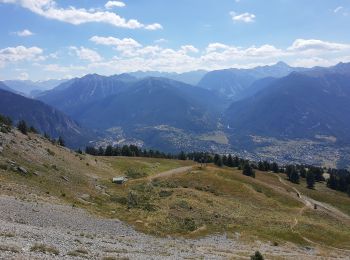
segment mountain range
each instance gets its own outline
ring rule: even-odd
[[[196,70],[198,71],[193,71],[182,73],[171,73],[167,72],[149,71],[143,72],[145,71],[140,71],[128,73],[128,74],[137,78],[140,79],[151,77],[159,77],[166,78],[192,85],[197,85],[199,82],[207,72],[208,71],[202,70]]]
[[[271,77],[276,78],[280,78],[286,76],[290,73],[294,71],[300,71],[307,70],[304,68],[299,68],[291,67],[287,64],[283,62],[278,62],[277,64],[270,66],[260,66],[255,68],[249,69],[236,69],[234,68],[230,69],[218,70],[209,72],[202,78],[198,84],[200,87],[215,91],[221,95],[232,100],[237,100],[245,96],[245,92],[248,91],[252,84],[256,81],[260,79]]]
[[[263,90],[255,95],[234,103],[229,107],[225,113],[225,119],[230,127],[230,131],[240,134],[249,134],[293,139],[294,138],[314,138],[318,136],[328,136],[337,138],[341,142],[350,142],[350,122],[348,118],[350,111],[350,75],[346,75],[333,73],[326,73],[315,77],[313,74],[295,72],[283,78],[276,80]]]
[[[271,66],[264,66],[251,69],[236,69],[220,70],[206,73],[197,86],[163,77],[147,77],[147,74],[136,73],[107,76],[92,74],[66,81],[54,88],[41,93],[35,98],[49,105],[43,111],[49,115],[49,108],[65,118],[57,121],[61,124],[66,121],[68,125],[74,125],[73,129],[94,129],[109,133],[109,142],[117,143],[128,140],[147,147],[161,149],[165,151],[198,150],[232,151],[239,140],[245,148],[263,145],[250,142],[251,136],[259,136],[281,140],[332,140],[332,145],[342,148],[350,144],[350,124],[348,118],[350,111],[350,63],[343,63],[327,68],[316,67],[311,69],[291,67],[281,62]],[[50,115],[39,119],[43,123],[49,121]],[[26,110],[31,111],[34,105],[29,102]],[[7,85],[1,84],[0,88],[7,89]],[[49,124],[55,125],[55,120],[51,120]],[[14,104],[22,102],[12,99]],[[97,140],[96,136],[92,136],[90,140]],[[2,106],[0,113],[6,109]],[[35,122],[34,118],[29,118],[30,121]]]
[[[50,79],[52,80],[40,81],[36,81],[36,82],[29,80],[5,80],[4,82],[13,92],[22,94],[23,95],[30,97],[34,97],[35,96],[43,91],[49,90],[54,88],[66,81],[67,80],[60,80]]]

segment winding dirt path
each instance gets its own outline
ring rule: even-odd
[[[299,198],[304,203],[305,207],[303,208],[301,213],[307,208],[313,209],[316,204],[317,208],[329,213],[334,216],[341,219],[341,220],[345,220],[350,221],[350,216],[344,213],[338,209],[326,203],[318,201],[307,196],[302,194],[299,190],[289,184],[278,175],[277,176],[278,178],[281,183],[290,188],[294,190]]]
[[[167,177],[179,174],[187,172],[191,170],[192,170],[193,166],[183,166],[185,167],[181,167],[174,169],[159,173],[155,175],[149,176],[149,180],[154,180],[152,179],[158,178]]]
[[[291,227],[292,232],[296,233],[303,239],[307,242],[321,247],[325,246],[332,249],[339,250],[345,252],[350,253],[350,250],[337,248],[336,247],[323,245],[313,241],[304,236],[299,232],[295,229],[299,222],[298,218],[302,216],[305,210],[309,208],[315,210],[314,206],[317,205],[317,209],[320,209],[328,213],[331,213],[332,216],[339,218],[342,220],[346,219],[346,221],[350,220],[350,216],[331,206],[327,204],[310,198],[304,195],[297,189],[289,184],[284,180],[277,174],[276,175],[281,183],[288,187],[292,189],[296,192],[299,199],[304,203],[304,207],[300,209],[297,215],[294,219],[294,221]]]

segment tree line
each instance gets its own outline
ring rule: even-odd
[[[254,162],[229,154],[225,155],[215,154],[207,152],[194,152],[186,153],[182,151],[178,154],[164,153],[157,150],[148,149],[142,149],[134,145],[115,146],[109,145],[105,148],[102,147],[96,148],[92,146],[85,147],[85,153],[95,156],[115,156],[138,157],[158,158],[184,160],[191,160],[203,164],[213,163],[220,167],[227,166],[225,167],[238,168],[245,175],[255,178],[255,171],[270,172],[286,174],[288,181],[299,185],[301,178],[305,179],[308,189],[314,189],[316,182],[325,182],[324,173],[324,169],[320,167],[308,165],[291,164],[282,166],[275,162],[264,161]],[[346,170],[329,169],[330,177],[327,181],[327,187],[344,192],[348,192],[350,197],[350,172]],[[83,152],[78,149],[79,154]]]
[[[249,161],[230,154],[226,155],[215,154],[207,152],[192,152],[188,153],[182,152],[175,154],[161,152],[153,149],[142,149],[135,145],[125,145],[121,147],[109,145],[105,148],[101,147],[97,148],[88,145],[85,149],[85,153],[95,156],[114,156],[141,157],[158,158],[184,160],[192,160],[201,164],[213,163],[220,167],[227,166],[225,167],[238,168],[245,175],[255,178],[255,171],[257,170],[265,172],[284,173],[290,182],[299,184],[301,178],[305,178],[308,188],[313,189],[316,182],[321,182],[325,181],[324,176],[324,168],[315,166],[292,164],[281,166],[274,162],[263,161],[255,162]],[[338,191],[345,192],[350,196],[350,172],[345,169],[328,169],[327,173],[331,176],[327,180],[327,187]],[[13,122],[10,118],[0,114],[0,131],[6,133],[10,131],[13,126]],[[24,120],[20,120],[15,127],[26,136],[29,132],[38,134],[39,132],[32,126],[28,126]],[[61,146],[65,146],[65,141],[61,136],[57,139],[52,139],[46,132],[43,136],[53,143]],[[77,153],[83,153],[80,148]]]
[[[327,185],[329,188],[343,192],[347,192],[347,193],[350,197],[350,173],[348,170],[344,169],[329,169],[328,172],[330,175],[329,179],[327,181]]]
[[[24,120],[19,120],[15,127],[23,134],[28,136],[28,133],[40,134],[38,130],[33,126],[29,126]],[[0,131],[5,133],[10,132],[12,127],[14,126],[11,118],[0,114]],[[44,133],[44,137],[50,141],[54,144],[57,144],[61,146],[65,146],[65,142],[62,136],[60,136],[56,139],[52,138],[46,133]]]
[[[181,160],[182,159],[186,160],[186,158],[182,158],[183,154],[180,153],[179,155],[173,155],[169,153],[164,153],[157,150],[149,149],[142,149],[135,145],[132,145],[116,146],[109,145],[105,148],[102,147],[96,148],[92,146],[87,146],[85,149],[85,153],[88,154],[95,156],[115,156],[138,157],[145,157],[156,158],[173,159],[177,159]],[[82,153],[82,150],[78,150],[79,153]]]

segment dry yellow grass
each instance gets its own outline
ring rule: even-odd
[[[300,202],[291,188],[281,183],[274,174],[257,172],[255,179],[243,175],[239,170],[209,166],[204,168],[194,167],[192,171],[160,178],[151,179],[147,177],[131,180],[123,185],[116,185],[111,182],[112,177],[124,174],[130,168],[144,173],[148,176],[172,169],[193,164],[192,162],[184,161],[144,158],[98,157],[77,154],[65,148],[55,146],[35,134],[27,137],[17,132],[4,146],[4,152],[0,159],[0,164],[7,166],[0,169],[0,194],[9,194],[25,199],[35,200],[40,199],[69,204],[84,208],[93,213],[103,217],[118,218],[131,224],[138,230],[159,236],[174,235],[197,237],[218,232],[231,234],[240,233],[240,238],[249,241],[257,239],[280,243],[291,242],[304,245],[315,242],[323,246],[330,246],[350,249],[350,225],[321,212],[310,210],[303,210],[304,204]],[[318,198],[325,197],[327,202],[347,213],[347,208],[341,205],[350,204],[350,199],[343,195],[320,186],[314,191],[302,191],[310,193],[310,197]],[[8,168],[8,160],[12,160],[27,169],[29,174],[23,175]]]

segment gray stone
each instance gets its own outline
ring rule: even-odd
[[[64,176],[61,176],[61,178],[67,182],[69,182],[69,181],[68,177]]]
[[[28,174],[28,172],[24,167],[18,166],[17,169],[18,171],[24,174]]]

